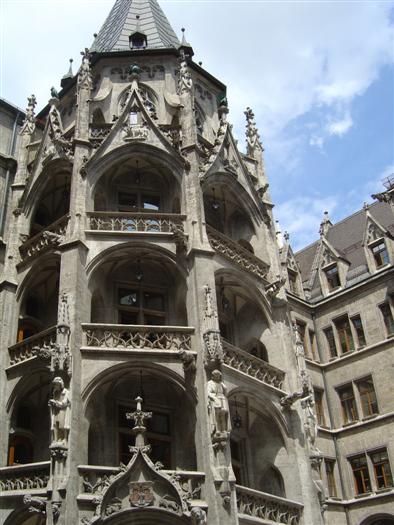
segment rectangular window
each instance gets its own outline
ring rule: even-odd
[[[326,425],[324,410],[323,403],[323,391],[318,389],[314,389],[315,406],[318,425],[321,426],[325,427]]]
[[[383,317],[384,322],[388,335],[394,334],[394,322],[393,317],[389,303],[385,303],[379,306]]]
[[[378,414],[378,409],[377,400],[375,392],[372,378],[370,377],[357,381],[357,387],[359,392],[361,403],[362,412],[364,417],[368,417],[373,415]]]
[[[288,274],[289,284],[290,290],[293,294],[298,295],[297,278],[297,274],[293,271],[290,269],[288,269]]]
[[[334,334],[332,328],[328,328],[324,330],[325,336],[326,337],[331,358],[337,357],[338,354],[337,351]]]
[[[377,268],[379,268],[387,264],[389,264],[389,258],[387,249],[386,245],[384,241],[381,241],[376,244],[370,247],[374,258],[375,263]]]
[[[300,337],[304,347],[305,356],[310,358],[310,351],[308,342],[306,326],[305,323],[304,323],[300,321],[296,321],[297,326]]]
[[[342,353],[346,353],[354,350],[354,343],[350,325],[348,317],[347,316],[335,321],[335,324],[337,331]]]
[[[366,341],[363,327],[362,322],[360,316],[356,316],[351,319],[355,331],[357,336],[358,347],[362,347],[366,345]]]
[[[335,265],[325,270],[325,273],[329,290],[329,291],[333,291],[340,287],[341,286],[338,269],[337,265]]]
[[[315,331],[309,330],[309,335],[310,345],[312,357],[315,361],[319,361],[318,357],[316,339]]]
[[[381,489],[393,487],[393,480],[386,448],[381,450],[370,454],[370,457],[373,465],[376,484],[378,490]]]
[[[351,384],[338,389],[338,393],[340,398],[342,409],[344,424],[352,423],[358,420],[358,415],[356,403],[353,388]]]
[[[330,497],[337,497],[337,489],[336,485],[334,472],[335,466],[335,460],[333,460],[325,459],[325,467],[327,482],[328,493]]]
[[[356,494],[358,495],[367,493],[371,491],[371,486],[366,457],[364,453],[363,455],[358,456],[350,459],[351,468],[352,468],[355,487]]]

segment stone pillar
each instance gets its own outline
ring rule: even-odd
[[[209,243],[206,232],[203,198],[199,176],[199,159],[197,149],[197,135],[194,111],[194,88],[188,65],[188,59],[183,48],[181,51],[178,90],[181,102],[180,119],[182,134],[182,154],[185,158],[187,167],[184,179],[184,199],[187,218],[187,231],[189,235],[188,256],[189,273],[188,280],[188,294],[187,303],[189,322],[196,330],[196,342],[198,355],[195,381],[198,395],[196,439],[198,443],[197,450],[198,468],[206,472],[205,492],[204,496],[208,504],[208,520],[210,524],[218,524],[234,525],[238,523],[236,508],[236,500],[234,487],[235,479],[232,470],[229,443],[229,435],[216,440],[212,434],[208,411],[208,385],[213,368],[221,368],[221,347],[216,308],[215,280],[212,262],[213,251]],[[210,348],[210,357],[206,352],[205,348]]]
[[[26,117],[20,131],[20,146],[18,158],[18,166],[14,182],[11,187],[10,205],[9,209],[12,213],[9,222],[9,229],[7,237],[7,246],[4,264],[3,273],[0,278],[0,375],[0,399],[4,400],[0,409],[0,421],[7,421],[6,402],[8,395],[8,383],[5,369],[8,364],[8,347],[15,342],[17,319],[17,311],[16,292],[18,283],[16,266],[20,259],[19,246],[21,242],[20,235],[23,230],[25,221],[20,206],[20,201],[25,189],[27,177],[28,146],[35,129],[35,114],[36,98],[32,94],[28,99],[28,107],[26,111]],[[0,434],[0,461],[2,465],[7,464],[8,432],[3,430]]]
[[[87,320],[88,304],[87,283],[85,266],[87,249],[84,243],[85,231],[86,182],[83,167],[90,154],[89,131],[90,96],[92,85],[89,53],[87,49],[82,53],[82,64],[78,73],[76,123],[74,141],[74,157],[70,197],[70,218],[68,227],[62,246],[59,291],[60,302],[57,341],[63,368],[70,399],[70,428],[63,459],[58,446],[53,447],[54,460],[57,470],[52,473],[54,482],[62,476],[63,480],[58,489],[58,494],[53,493],[52,498],[59,496],[61,503],[58,524],[65,525],[74,521],[78,512],[76,498],[79,492],[79,481],[77,473],[77,466],[86,460],[84,453],[86,449],[81,443],[81,439],[87,439],[87,434],[83,424],[83,414],[81,396],[81,358],[80,349],[83,338],[81,323]],[[64,302],[66,302],[67,312],[67,320],[64,316]],[[62,469],[62,475],[58,474]],[[54,368],[53,373],[57,373]]]

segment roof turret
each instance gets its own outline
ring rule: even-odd
[[[146,37],[146,43],[143,47],[149,49],[179,48],[180,43],[176,35],[164,13],[156,0],[116,0],[115,4],[97,35],[90,50],[92,52],[107,52],[126,51],[132,48],[130,37],[133,35],[140,34]]]

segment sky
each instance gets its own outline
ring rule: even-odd
[[[245,118],[243,112],[248,105],[253,109],[265,151],[266,172],[269,180],[275,218],[279,219],[282,230],[288,230],[293,249],[297,250],[316,239],[324,211],[328,211],[332,222],[336,222],[372,201],[370,195],[383,189],[382,179],[394,172],[394,1],[330,1],[162,0],[160,4],[177,34],[185,27],[187,40],[193,45],[195,62],[202,61],[204,68],[228,86],[229,118],[241,150],[244,149]],[[39,107],[46,106],[52,85],[59,89],[60,79],[67,72],[69,57],[74,59],[74,73],[80,65],[80,51],[93,43],[93,33],[98,32],[115,0],[0,0],[0,96],[24,109],[27,95],[36,94]]]

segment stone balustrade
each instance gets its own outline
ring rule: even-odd
[[[156,213],[134,212],[87,212],[87,226],[88,230],[96,231],[115,232],[134,232],[157,233],[184,233],[184,224],[185,216],[178,214]]]
[[[299,503],[279,497],[236,485],[237,505],[240,519],[242,520],[242,515],[263,520],[270,520],[268,522],[283,525],[299,525],[302,513],[303,505]]]
[[[44,357],[44,353],[49,354],[45,356],[48,357],[51,350],[56,343],[57,326],[53,326],[18,343],[9,347],[10,366],[15,365],[40,354]]]
[[[95,495],[101,495],[112,482],[113,480],[121,471],[121,467],[111,467],[97,466],[83,465],[78,467],[81,482],[80,493]]]
[[[237,265],[242,269],[266,281],[269,267],[266,263],[244,248],[238,243],[230,239],[230,238],[207,225],[207,232],[209,241],[212,247],[216,252]]]
[[[83,346],[88,348],[105,349],[146,350],[160,350],[180,352],[191,350],[191,339],[194,329],[190,327],[170,326],[123,325],[115,324],[83,324],[84,338],[84,342]]]
[[[111,483],[117,475],[122,472],[123,467],[108,467],[100,466],[82,465],[78,467],[81,482],[80,489],[81,494],[96,496],[100,496]],[[201,491],[206,476],[203,472],[175,470],[165,470],[157,469],[170,478],[177,486],[183,499],[190,500],[201,499]]]
[[[9,466],[9,467],[0,468],[0,492],[21,491],[25,491],[40,490],[44,492],[48,483],[50,471],[50,461],[33,463]]]
[[[241,349],[230,344],[229,342],[222,338],[222,343],[224,355],[223,358],[223,362],[230,367],[242,372],[260,381],[279,389],[282,389],[285,376],[285,372],[277,368]]]
[[[43,229],[43,230],[33,237],[26,240],[19,248],[21,256],[23,262],[44,252],[51,248],[58,246],[61,243],[66,232],[69,216],[65,215],[53,223]]]

